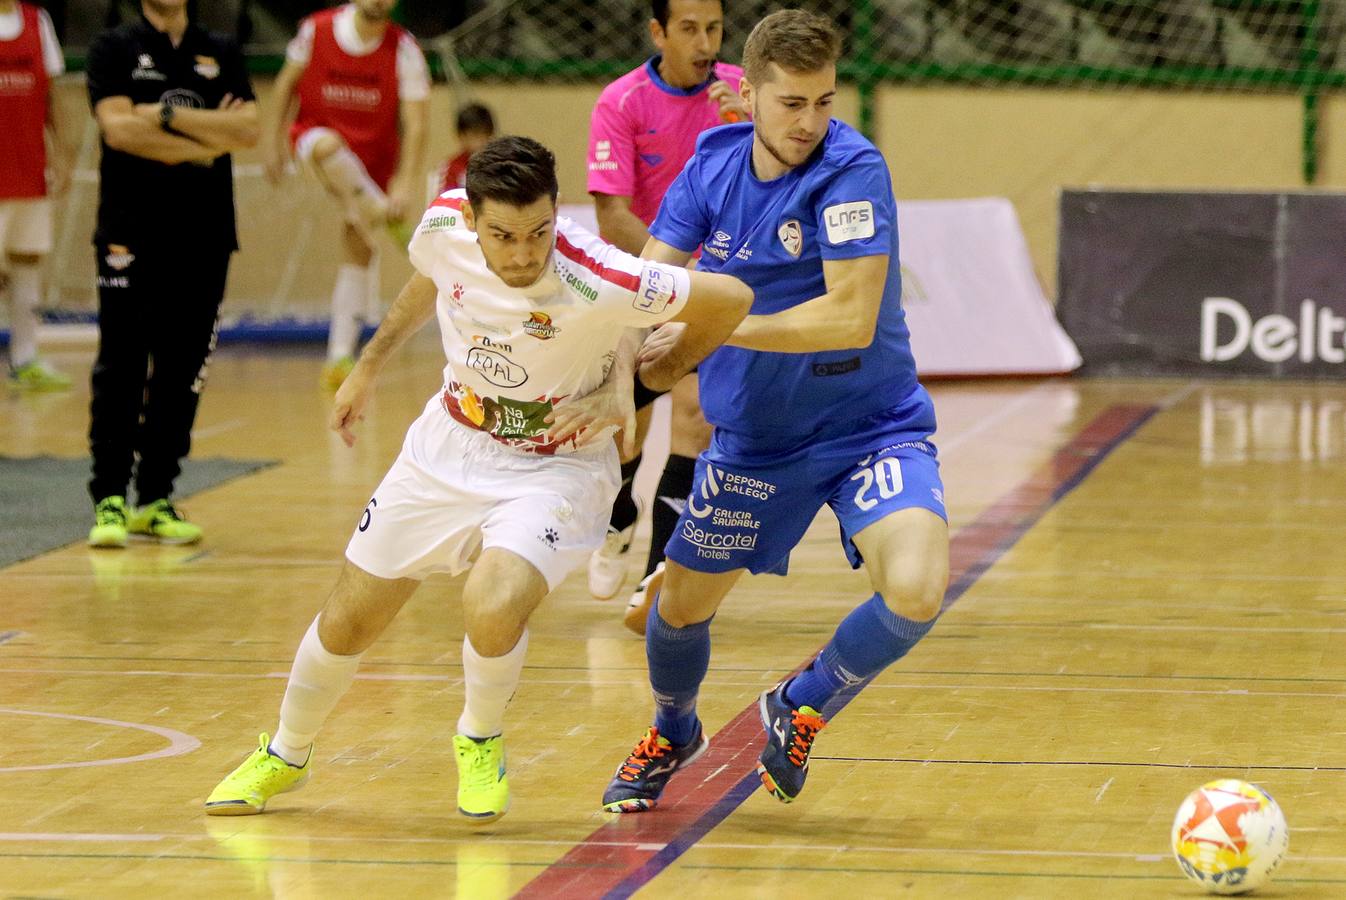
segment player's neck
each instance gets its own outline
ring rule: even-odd
[[[762,142],[755,134],[751,154],[753,173],[759,181],[772,181],[785,175],[795,167],[787,164],[778,159]]]
[[[388,19],[373,20],[366,17],[357,7],[353,19],[356,33],[362,41],[367,42],[382,38],[386,32],[388,25]]]
[[[180,43],[188,26],[188,19],[185,4],[173,10],[166,10],[151,0],[146,0],[142,4],[142,12],[148,22],[157,30],[166,33],[175,47]]]
[[[666,84],[673,88],[681,90],[689,90],[698,86],[703,82],[685,83],[675,77],[671,77],[670,69],[666,58],[661,55],[657,67],[657,72],[661,80]]]

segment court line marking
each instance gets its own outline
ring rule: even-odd
[[[5,708],[0,708],[0,714],[21,715],[62,719],[143,731],[155,734],[168,740],[170,745],[158,750],[132,756],[105,759],[23,766],[0,766],[0,773],[38,771],[116,765],[177,756],[190,752],[201,746],[201,742],[194,737],[172,729],[147,724],[133,723],[98,717]]]
[[[92,843],[184,841],[225,843],[239,836],[261,843],[382,844],[548,847],[573,845],[572,840],[515,838],[486,834],[463,837],[404,837],[279,833],[262,836],[251,834],[240,826],[240,831],[226,837],[197,833],[67,833],[33,832],[0,833],[0,841],[22,843],[88,842]],[[764,850],[812,853],[937,854],[943,856],[990,856],[995,857],[1115,859],[1149,862],[1169,860],[1168,852],[1050,850],[1025,848],[941,847],[811,843],[795,844],[706,841],[698,844],[697,849],[721,851],[743,850],[748,851]],[[1346,864],[1346,856],[1308,856],[1289,851],[1285,859],[1297,862]],[[611,847],[660,849],[663,845],[648,845],[633,841],[606,842]]]
[[[615,816],[521,888],[515,898],[550,898],[558,896],[598,896],[625,899],[649,882],[728,816],[755,791],[760,781],[755,769],[761,725],[755,700],[716,733],[707,751],[664,793],[656,813]],[[943,605],[946,609],[956,601],[1064,496],[1080,484],[1098,465],[1160,410],[1152,405],[1117,404],[1103,410],[1028,478],[984,510],[976,519],[960,528],[950,539],[950,581]],[[635,836],[640,842],[667,845],[655,854],[601,847],[595,843],[616,835]],[[861,684],[830,702],[823,713],[834,717],[865,685]],[[728,765],[721,775],[698,781],[695,775]]]
[[[1014,685],[920,682],[887,682],[868,686],[870,691],[903,690],[931,691],[944,690],[1134,694],[1145,695],[1225,696],[1242,698],[1286,697],[1346,699],[1346,692],[1312,691],[1272,691],[1243,688],[1203,689],[1185,688],[1099,687],[1068,685]],[[288,679],[290,672],[255,673],[216,673],[133,670],[124,671],[0,668],[0,673],[103,677],[113,676],[248,679]],[[370,681],[423,682],[457,684],[464,680],[458,675],[359,673],[354,679]],[[587,679],[529,678],[529,685],[546,685],[627,688],[630,681],[598,681]],[[769,687],[774,681],[739,681],[708,678],[702,684],[711,687],[746,687],[755,689]],[[1068,675],[1077,678],[1102,677],[1106,676]],[[1236,681],[1242,680],[1232,676],[1221,680]]]
[[[1292,765],[1187,762],[1179,763],[1128,761],[1046,760],[1008,760],[962,759],[908,757],[865,757],[816,755],[811,758],[855,763],[868,762],[916,764],[921,766],[936,765],[1082,767],[1152,768],[1233,771],[1301,771],[1331,773],[1346,773],[1346,766]],[[1113,783],[1110,777],[1104,788]]]
[[[16,630],[0,632],[0,645],[3,645],[20,637],[26,636],[24,632]]]
[[[956,670],[911,668],[904,670],[907,676],[1021,678],[1025,677],[1163,681],[1226,681],[1280,683],[1311,683],[1346,684],[1346,677],[1227,675],[1124,673],[1053,670]],[[41,669],[0,668],[0,672],[64,675],[156,675],[189,677],[264,678],[277,677],[284,673],[219,673],[155,670]],[[23,654],[5,657],[11,659],[114,661],[183,661],[197,663],[277,663],[283,660],[258,660],[198,657],[186,658],[154,657],[102,657]],[[525,671],[558,671],[632,673],[645,674],[644,666],[533,665],[525,664]],[[461,663],[445,660],[438,662],[367,662],[367,666],[461,668]],[[759,667],[712,666],[711,673],[762,673]],[[563,683],[594,683],[586,678]],[[602,683],[627,686],[629,681]],[[773,679],[764,679],[761,684],[775,684]],[[444,675],[435,677],[453,680],[453,676]]]
[[[145,854],[113,853],[0,853],[0,857],[13,859],[116,860],[248,862],[373,866],[456,868],[464,864],[457,860],[429,859],[392,860],[388,859],[331,859],[327,858],[165,853]],[[995,871],[963,869],[821,866],[791,862],[790,870],[855,875],[920,875],[1020,879],[1061,879],[1123,881],[1163,881],[1177,883],[1184,881],[1179,874],[1141,874],[1034,871]],[[738,865],[685,863],[685,869],[700,871],[782,871],[779,865]],[[543,868],[549,866],[546,862],[474,859],[465,864],[472,867]],[[1346,878],[1281,877],[1276,878],[1276,884],[1346,884]],[[1162,860],[1146,858],[1144,862],[1158,862]]]

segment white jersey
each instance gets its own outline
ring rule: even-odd
[[[466,228],[461,211],[467,196],[461,189],[444,192],[426,211],[409,246],[411,263],[438,288],[437,314],[447,361],[442,405],[453,418],[520,449],[541,453],[573,452],[573,440],[561,447],[545,442],[546,424],[542,421],[557,400],[587,395],[600,386],[610,370],[622,332],[629,327],[648,327],[667,321],[681,311],[689,298],[690,278],[685,268],[640,259],[613,247],[565,217],[558,217],[550,267],[536,283],[520,289],[508,286],[488,268],[474,233]]]

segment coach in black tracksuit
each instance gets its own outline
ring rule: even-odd
[[[90,491],[97,511],[89,542],[97,546],[124,546],[128,530],[168,541],[189,542],[200,538],[200,529],[182,520],[169,500],[182,461],[190,449],[190,434],[214,341],[230,256],[237,248],[230,152],[255,144],[258,133],[256,104],[237,45],[188,22],[187,0],[143,0],[142,18],[101,33],[90,47],[86,72],[90,101],[101,132],[100,198],[96,234],[100,344],[92,376],[90,443],[93,461]],[[124,499],[134,470],[139,510],[129,510]]]

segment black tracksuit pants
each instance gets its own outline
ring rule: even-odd
[[[92,372],[90,445],[93,462],[89,489],[95,503],[108,496],[126,495],[134,471],[137,502],[142,505],[171,496],[181,461],[190,451],[191,431],[215,342],[219,309],[224,295],[230,253],[184,245],[176,246],[97,244],[99,296],[99,350]]]

